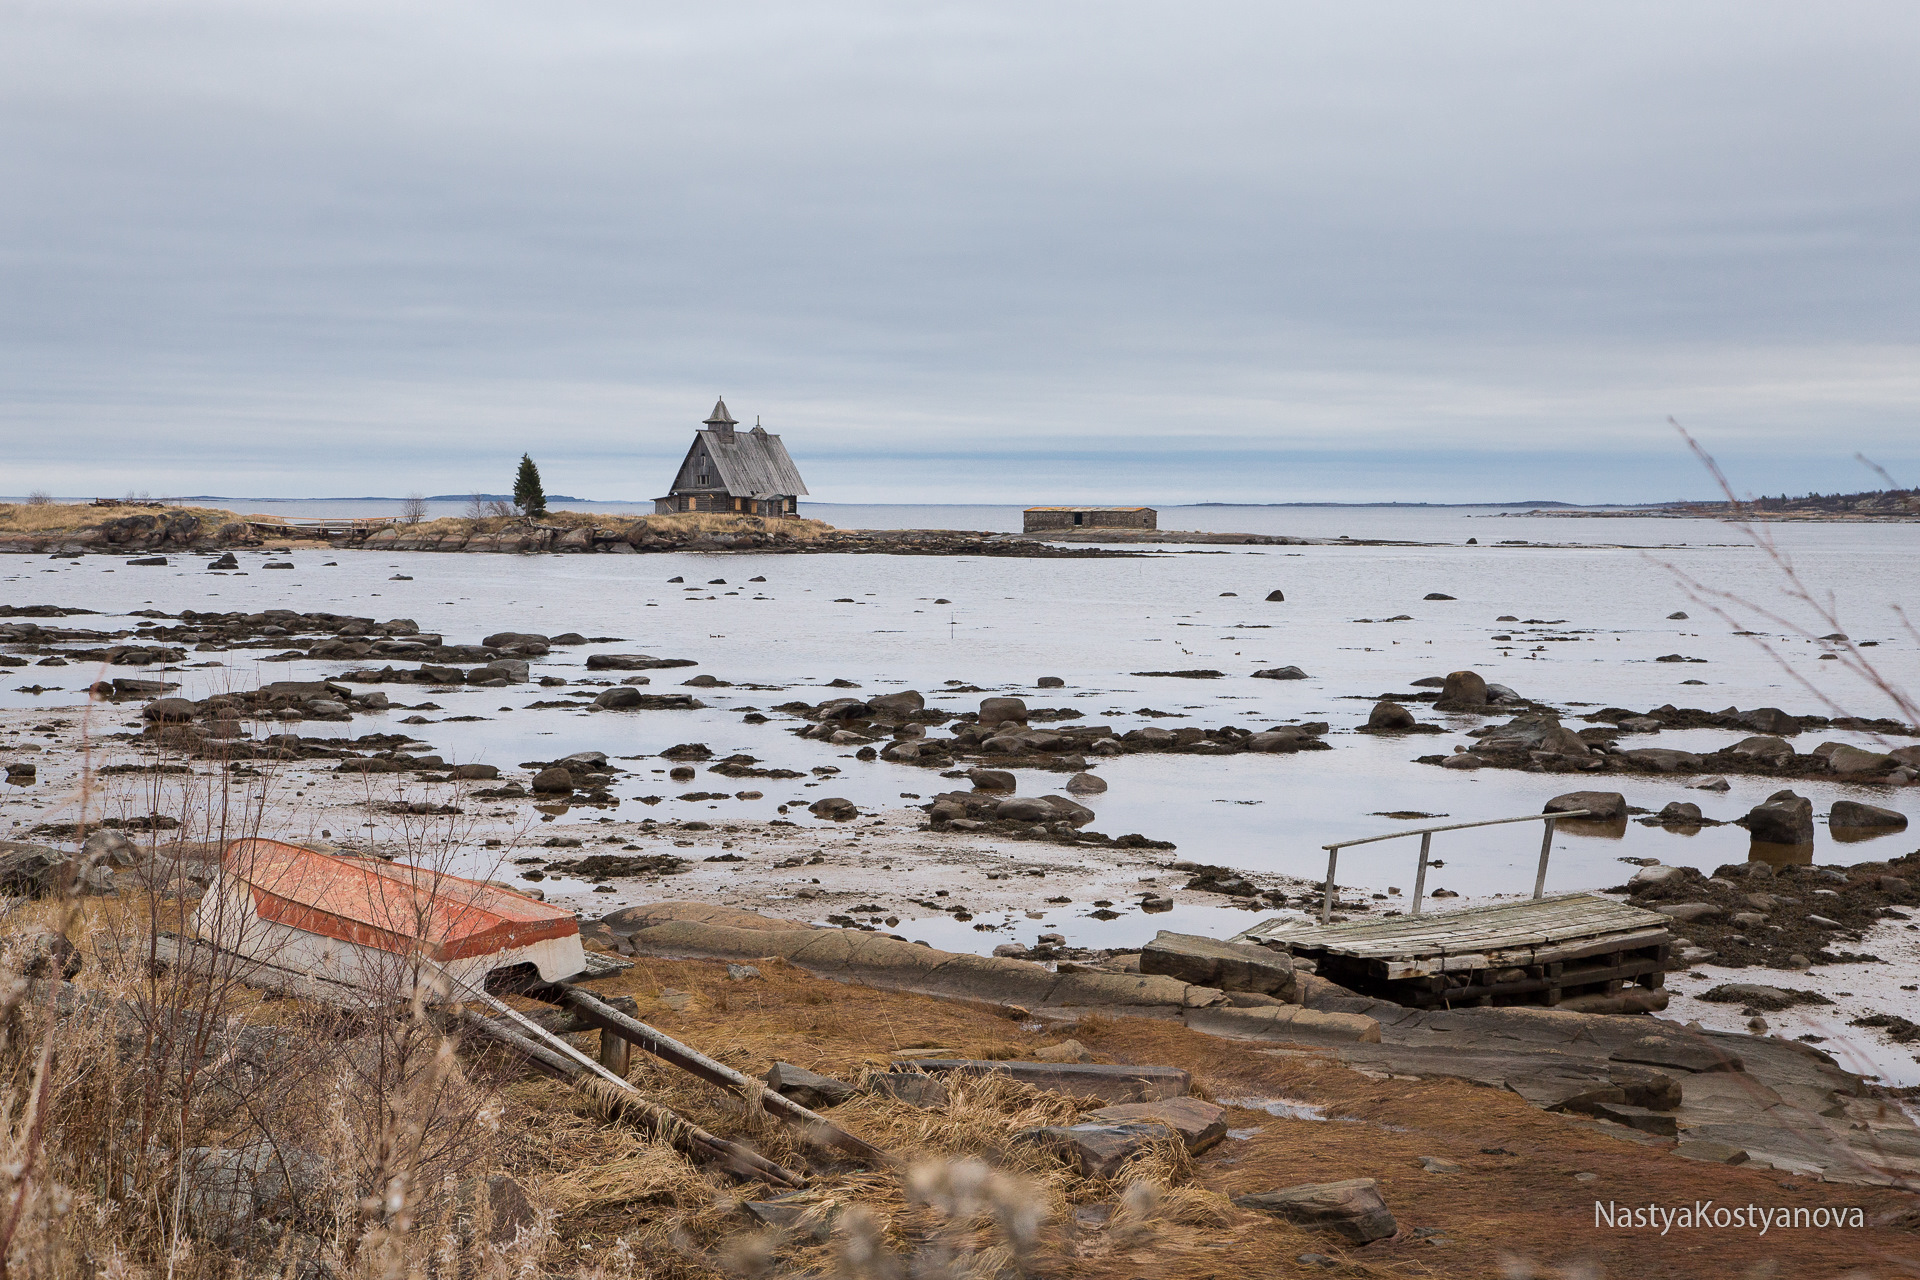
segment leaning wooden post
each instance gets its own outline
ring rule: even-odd
[[[1543,839],[1539,859],[1534,889],[1532,897],[1537,900],[1543,897],[1550,853],[1557,820],[1553,815],[1545,818]]]
[[[629,1041],[612,1031],[603,1028],[599,1032],[598,1062],[610,1072],[624,1079],[629,1074],[631,1047]]]
[[[1414,887],[1411,914],[1417,917],[1421,915],[1424,886],[1428,868],[1431,837],[1432,832],[1423,832],[1422,836],[1416,880]]]
[[[1335,890],[1334,881],[1339,845],[1327,846],[1329,856],[1320,920],[1323,925],[1329,922]]]

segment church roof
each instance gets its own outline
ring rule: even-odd
[[[808,491],[779,436],[756,427],[752,431],[709,430],[696,433],[705,442],[718,473],[718,477],[728,496],[762,498],[806,495]]]
[[[724,397],[717,399],[713,412],[704,423],[709,426],[731,426],[736,425],[736,420],[732,418],[724,402]]]

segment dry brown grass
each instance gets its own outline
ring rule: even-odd
[[[1021,1132],[1074,1121],[1097,1104],[1038,1091],[1001,1076],[952,1081],[949,1105],[926,1111],[868,1093],[832,1110],[834,1122],[900,1158],[904,1172],[860,1168],[731,1095],[636,1052],[630,1078],[649,1100],[808,1177],[802,1222],[784,1232],[756,1228],[740,1203],[772,1196],[764,1184],[736,1182],[637,1129],[609,1123],[593,1095],[529,1073],[520,1062],[467,1045],[454,1057],[431,1027],[361,1014],[340,1017],[242,986],[209,1005],[221,1034],[252,1026],[291,1038],[293,1067],[236,1089],[206,1087],[174,1115],[175,1145],[238,1144],[260,1129],[325,1157],[332,1190],[302,1229],[337,1251],[343,1280],[457,1274],[505,1278],[508,1270],[615,1280],[811,1275],[841,1280],[1011,1280],[1015,1275],[1080,1280],[1211,1280],[1293,1273],[1299,1253],[1329,1254],[1339,1275],[1482,1277],[1501,1274],[1677,1277],[1707,1275],[1826,1275],[1853,1263],[1899,1267],[1913,1260],[1912,1235],[1898,1230],[1673,1238],[1596,1232],[1593,1200],[1863,1206],[1870,1221],[1914,1203],[1900,1192],[1823,1186],[1764,1170],[1703,1165],[1607,1137],[1506,1094],[1449,1081],[1371,1080],[1310,1053],[1214,1039],[1162,1020],[1086,1017],[1070,1032],[1104,1061],[1175,1064],[1195,1073],[1195,1093],[1227,1099],[1264,1095],[1320,1104],[1335,1119],[1313,1123],[1234,1106],[1229,1125],[1250,1135],[1195,1158],[1171,1142],[1144,1151],[1114,1180],[1085,1180]],[[41,1179],[13,1270],[63,1280],[108,1270],[190,1280],[281,1272],[271,1239],[254,1241],[243,1266],[214,1244],[178,1234],[166,1176],[144,1175],[136,1193],[112,1194],[129,1163],[125,1124],[138,1110],[138,1058],[104,1026],[68,1019],[45,1036],[10,1034],[0,1058],[0,1142],[18,1144],[38,1061],[54,1063]],[[642,1019],[755,1078],[780,1059],[855,1082],[890,1065],[897,1050],[936,1045],[973,1058],[1018,1058],[1063,1037],[982,1008],[832,983],[778,960],[759,961],[760,977],[734,982],[721,962],[645,959],[592,989],[635,998]],[[1232,1205],[1232,1194],[1361,1176],[1377,1179],[1402,1228],[1441,1228],[1443,1244],[1405,1237],[1359,1250]],[[184,903],[126,897],[31,904],[7,924],[61,927],[89,957],[79,984],[131,1000],[155,990],[122,942],[144,923],[176,921]],[[461,1180],[498,1173],[519,1179],[549,1224],[510,1250],[481,1244],[455,1228],[450,1192]],[[1464,1166],[1460,1175],[1429,1175],[1414,1164],[1427,1154]],[[378,1052],[405,1051],[399,1069],[382,1073]]]
[[[165,519],[180,515],[192,515],[211,525],[266,517],[247,517],[228,510],[180,506],[155,507],[131,506],[112,508],[93,507],[89,504],[18,504],[0,504],[0,533],[46,533],[77,532],[97,526],[105,521],[132,515],[150,515]]]
[[[796,518],[775,518],[719,513],[686,513],[635,517],[612,513],[581,512],[551,509],[531,523],[569,529],[585,527],[613,529],[628,533],[638,529],[670,538],[719,533],[767,533],[791,541],[812,541],[835,531],[833,526],[819,520]],[[499,532],[528,524],[522,517],[460,517],[445,517],[412,525],[398,526],[402,536],[439,537]]]

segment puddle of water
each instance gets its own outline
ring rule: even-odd
[[[1261,1110],[1274,1117],[1306,1121],[1326,1122],[1333,1118],[1326,1116],[1324,1107],[1288,1099],[1259,1096],[1223,1097],[1217,1100],[1221,1105],[1250,1110]],[[1245,1132],[1258,1133],[1258,1129]]]

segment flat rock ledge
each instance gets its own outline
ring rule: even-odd
[[[780,958],[818,976],[863,985],[1025,1009],[1102,1008],[1116,1013],[1189,1019],[1202,1014],[1225,1035],[1308,1044],[1378,1043],[1379,1025],[1371,1016],[1277,1004],[1245,1009],[1229,1007],[1226,992],[1164,975],[1091,972],[1056,973],[1037,962],[942,951],[864,931],[813,927],[759,917],[753,913],[696,904],[667,904],[632,907],[601,923],[625,937],[636,953],[740,961]]]

